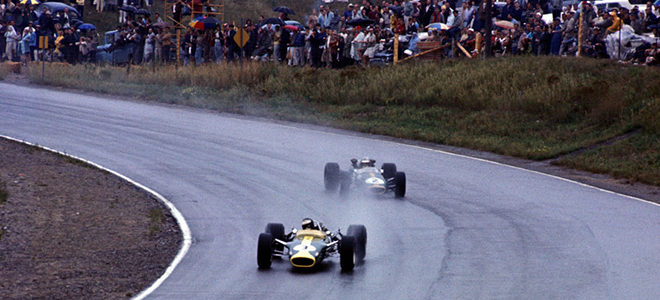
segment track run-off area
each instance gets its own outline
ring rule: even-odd
[[[147,299],[260,299],[309,297],[335,299],[660,299],[660,207],[652,203],[536,172],[469,157],[339,131],[216,113],[194,109],[138,102],[0,83],[0,133],[74,155],[112,169],[158,192],[174,204],[186,220],[192,234],[191,248],[171,274]],[[274,262],[271,270],[258,270],[256,260],[257,236],[268,222],[284,223],[288,231],[306,216],[321,220],[330,230],[345,229],[351,224],[364,224],[368,232],[366,260],[351,273],[341,273],[338,259],[329,258],[314,272],[295,272],[286,260]],[[323,191],[323,168],[326,162],[338,162],[344,170],[352,157],[364,157],[397,164],[398,170],[406,172],[408,181],[406,198],[350,196],[346,199]]]

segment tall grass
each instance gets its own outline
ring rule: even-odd
[[[214,109],[224,111],[321,124],[366,132],[454,145],[532,159],[551,158],[596,144],[637,128],[642,128],[644,133],[658,135],[660,108],[658,103],[660,70],[653,68],[625,66],[609,61],[544,57],[516,57],[488,60],[460,61],[445,61],[438,63],[412,63],[383,68],[363,68],[355,67],[339,70],[295,68],[273,64],[250,63],[176,68],[172,66],[122,68],[87,66],[51,65],[47,69],[45,82],[40,82],[40,73],[31,68],[30,77],[36,82],[91,90],[99,92],[137,96],[145,99]],[[622,172],[634,173],[633,168]]]

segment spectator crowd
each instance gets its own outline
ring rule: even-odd
[[[240,60],[272,61],[295,66],[339,68],[347,65],[385,63],[391,63],[395,45],[400,59],[422,51],[422,45],[432,43],[441,58],[487,55],[497,56],[528,55],[587,56],[597,58],[614,58],[640,64],[657,65],[660,58],[658,43],[660,16],[660,6],[649,2],[643,7],[599,9],[590,2],[568,2],[560,0],[510,0],[494,2],[489,10],[485,0],[362,0],[358,3],[346,3],[344,8],[338,10],[322,5],[297,21],[291,20],[289,14],[280,11],[278,18],[257,17],[241,23],[231,22],[199,27],[189,25],[187,16],[212,18],[214,9],[206,0],[177,0],[171,7],[172,19],[163,20],[159,14],[137,14],[123,9],[117,10],[119,25],[111,46],[102,50],[110,52],[129,46],[133,48],[132,63],[171,63],[179,53],[184,64],[222,63]],[[3,59],[26,62],[33,59],[73,62],[94,62],[100,39],[95,30],[80,30],[67,11],[59,11],[55,14],[46,9],[39,13],[33,5],[24,5],[12,0],[0,0],[0,31],[4,36],[0,49]],[[137,0],[125,0],[115,5],[148,8],[151,3]],[[52,47],[47,50],[36,49],[39,36],[51,37]],[[241,48],[235,38],[241,28],[250,36]],[[485,40],[490,22],[491,47],[487,50]],[[96,0],[97,10],[108,8],[107,1]],[[174,29],[185,27],[178,43]],[[72,4],[84,7],[84,0]],[[617,42],[612,37],[614,32],[620,36]],[[399,43],[394,43],[395,35],[399,37]]]

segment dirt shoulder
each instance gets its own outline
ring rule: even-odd
[[[0,204],[0,288],[2,298],[17,299],[40,298],[71,299],[114,299],[134,296],[161,276],[180,248],[182,235],[174,219],[166,208],[148,193],[113,175],[73,160],[42,150],[0,138],[0,188],[7,192],[8,196],[5,202]]]

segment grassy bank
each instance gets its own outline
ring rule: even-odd
[[[557,163],[575,168],[603,172],[660,186],[660,131],[658,119],[660,115],[660,69],[624,66],[609,61],[542,57],[518,57],[503,59],[410,64],[384,68],[329,70],[297,69],[268,64],[253,64],[192,67],[133,68],[103,68],[92,66],[48,66],[45,79],[42,83],[40,68],[31,68],[28,75],[36,83],[84,89],[104,93],[137,96],[143,99],[201,107],[224,111],[326,125],[340,128],[465,147],[536,160],[554,158],[601,142],[639,128],[639,132],[630,139],[561,160]],[[630,151],[639,151],[638,155],[620,155]]]

